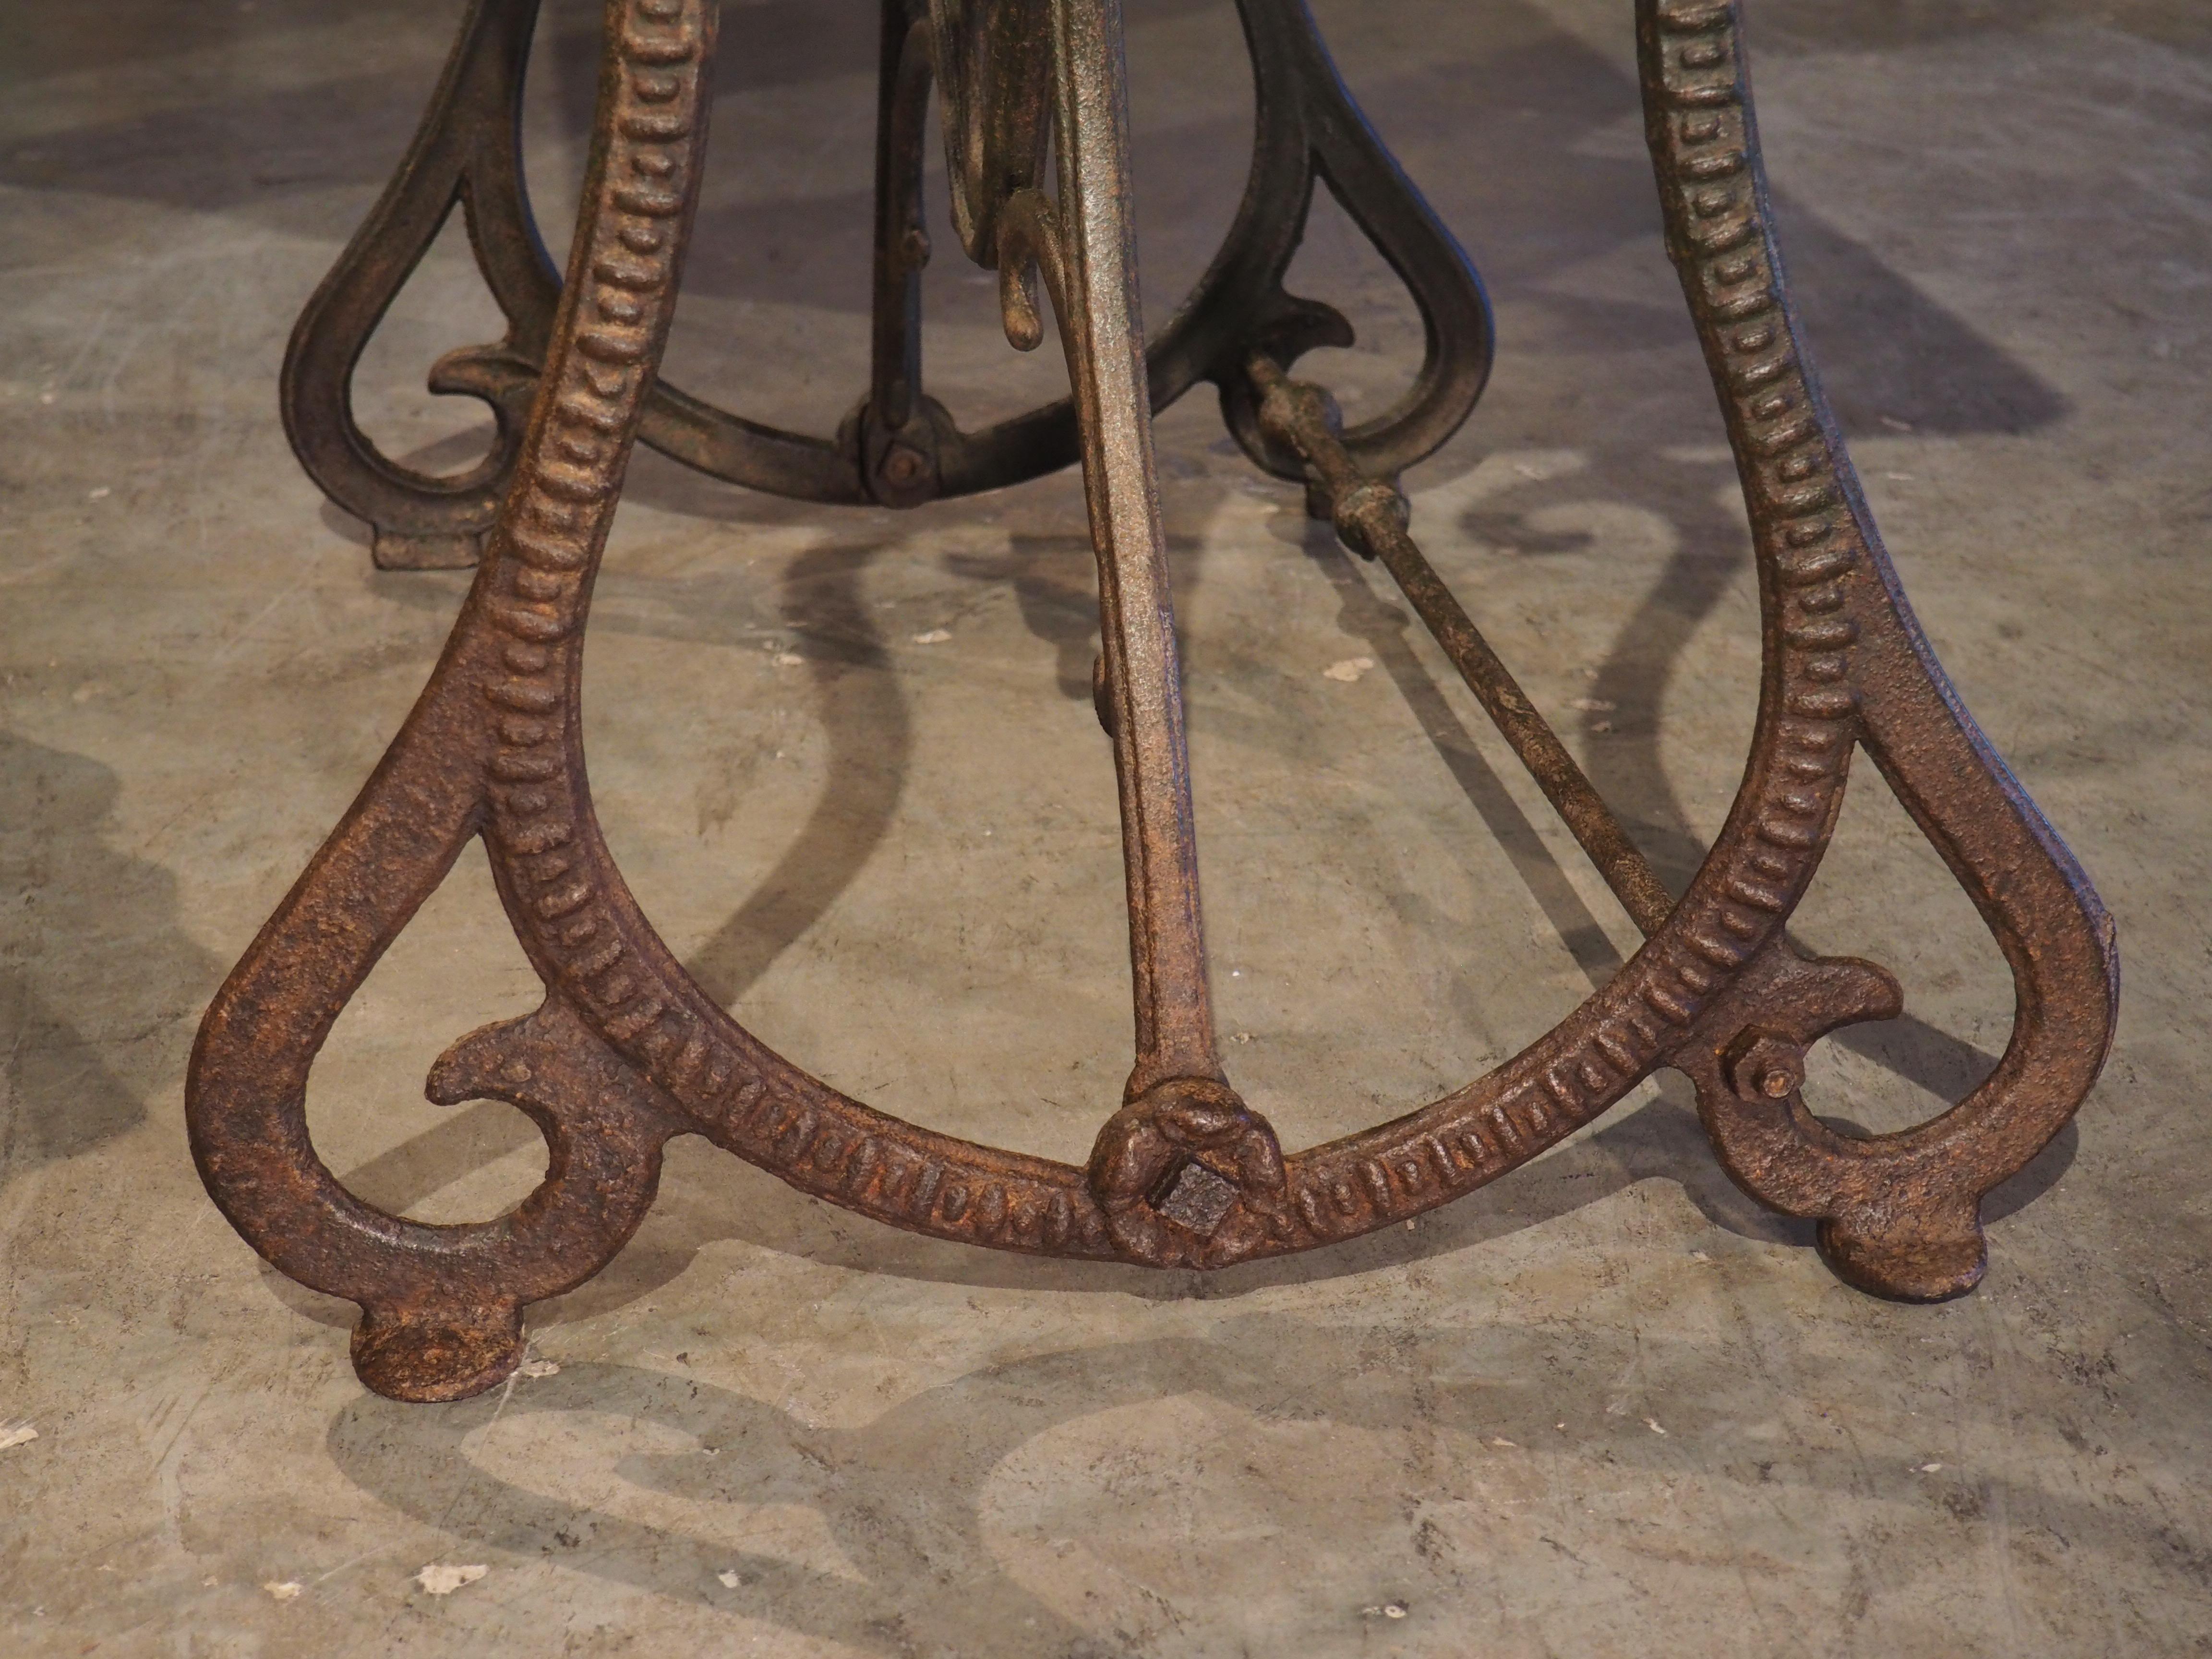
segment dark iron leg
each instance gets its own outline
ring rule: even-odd
[[[537,0],[474,0],[404,163],[298,321],[281,392],[286,426],[304,466],[334,502],[374,526],[379,563],[411,568],[469,563],[513,476],[521,423],[553,325],[560,287],[531,217],[517,131]],[[1326,179],[1407,283],[1425,322],[1425,362],[1398,405],[1347,435],[1360,464],[1391,476],[1431,452],[1466,420],[1487,377],[1492,343],[1489,309],[1471,264],[1369,128],[1335,71],[1304,0],[1237,0],[1258,91],[1255,149],[1243,203],[1212,266],[1148,348],[1146,386],[1156,410],[1206,380],[1220,386],[1231,428],[1263,465],[1295,477],[1297,461],[1265,446],[1243,392],[1244,358],[1262,343],[1286,362],[1313,345],[1350,343],[1351,325],[1329,307],[1287,295],[1281,283],[1303,236],[1315,179]],[[996,69],[1042,39],[1035,4],[947,8],[940,27],[924,4],[882,0],[872,385],[835,437],[794,434],[719,409],[659,380],[647,392],[641,441],[714,477],[800,500],[902,506],[999,488],[1073,465],[1081,453],[1075,404],[1068,398],[969,434],[921,386],[920,277],[928,253],[920,210],[927,100],[940,52],[1006,77],[975,92],[976,120],[952,169],[964,177],[987,130],[997,147],[1042,129],[1035,71]],[[404,467],[378,452],[350,417],[349,380],[368,340],[457,201],[464,208],[479,265],[510,326],[504,341],[452,354],[432,370],[432,390],[481,397],[499,424],[486,459],[463,477],[444,480]],[[971,254],[988,265],[996,247],[963,234]]]
[[[454,568],[472,564],[513,471],[536,364],[542,361],[560,287],[531,216],[520,159],[521,93],[538,0],[471,0],[427,114],[398,173],[295,324],[283,370],[279,404],[295,454],[330,500],[372,526],[375,562],[387,568]],[[419,472],[383,456],[355,422],[350,404],[351,377],[372,333],[458,203],[462,206],[479,267],[509,326],[499,344],[451,353],[431,369],[432,391],[480,398],[493,411],[496,429],[489,454],[468,473],[448,479]]]

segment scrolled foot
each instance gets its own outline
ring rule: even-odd
[[[471,532],[453,535],[414,535],[374,528],[371,558],[379,569],[416,571],[472,568],[479,562],[483,537]]]
[[[445,1307],[397,1314],[371,1308],[355,1329],[351,1344],[352,1362],[361,1382],[376,1394],[401,1401],[423,1403],[459,1401],[483,1392],[503,1382],[520,1365],[526,1346],[520,1304],[502,1302],[472,1309]]]
[[[1915,1217],[1886,1224],[1856,1216],[1824,1219],[1818,1229],[1817,1242],[1821,1257],[1841,1280],[1860,1290],[1889,1299],[1913,1303],[1941,1302],[1966,1294],[1978,1284],[1987,1267],[1986,1245],[1974,1204],[1947,1206],[1934,1218]]]

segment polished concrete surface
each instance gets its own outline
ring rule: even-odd
[[[2118,921],[2126,978],[2118,1046],[2078,1123],[1989,1204],[1994,1267],[1977,1295],[1934,1309],[1859,1296],[1718,1172],[1678,1079],[1649,1088],[1557,1153],[1402,1232],[1214,1279],[1060,1266],[916,1241],[814,1203],[696,1139],[673,1147],[658,1210],[604,1277],[534,1315],[531,1375],[468,1404],[404,1407],[363,1394],[345,1361],[351,1311],[266,1269],[209,1205],[184,1149],[181,1078],[200,1009],[378,757],[434,657],[465,579],[373,570],[362,527],[325,507],[289,457],[274,406],[285,332],[403,148],[459,9],[453,0],[98,1],[0,21],[0,1649],[9,1654],[1029,1656],[2157,1655],[2212,1651],[2212,1164],[2204,1123],[2212,419],[2212,21],[2195,0],[1760,0],[1752,22],[1778,204],[1816,349],[1909,589],[1965,697],[2092,872]],[[1094,580],[1072,477],[899,516],[750,497],[646,455],[635,466],[594,617],[588,744],[608,833],[646,907],[703,981],[775,1047],[866,1099],[959,1133],[1079,1159],[1128,1062],[1111,769],[1088,706]],[[1418,532],[1671,881],[1684,881],[1728,805],[1748,732],[1757,640],[1747,533],[1641,159],[1625,0],[1329,0],[1347,76],[1492,283],[1503,342],[1493,388],[1468,429],[1414,477]],[[1613,969],[1634,934],[1398,601],[1234,454],[1201,395],[1161,422],[1219,1005],[1234,1076],[1294,1145],[1346,1132],[1453,1088],[1533,1040]],[[862,383],[872,22],[867,7],[756,0],[730,8],[713,171],[670,375],[772,418],[830,427]],[[509,1108],[424,1103],[422,1072],[454,1035],[532,1006],[534,985],[471,854],[386,958],[337,1027],[308,1102],[322,1155],[357,1193],[427,1219],[489,1216],[529,1188],[544,1152]],[[1815,1053],[1815,1103],[1868,1128],[1917,1121],[1969,1088],[2006,1042],[2009,981],[1975,914],[1866,768],[1799,936],[1894,968],[1910,1012]],[[1237,192],[1248,96],[1224,0],[1132,0],[1142,247],[1154,316],[1201,265]],[[422,392],[431,357],[498,330],[450,228],[363,362],[360,413],[392,453],[457,469],[483,441],[477,406]],[[1328,208],[1295,276],[1363,327],[1324,367],[1355,414],[1389,398],[1419,340],[1387,271]],[[969,419],[1053,390],[1058,357],[1006,351],[981,280],[941,234],[930,305],[933,388]],[[534,176],[556,245],[590,92],[591,9],[556,4],[528,119]],[[436,1595],[426,1565],[488,1570]]]

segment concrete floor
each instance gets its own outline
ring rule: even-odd
[[[377,758],[432,661],[465,579],[373,571],[361,527],[325,507],[287,454],[273,396],[286,330],[398,155],[443,53],[453,0],[11,8],[0,108],[0,1608],[9,1655],[724,1654],[791,1656],[2138,1655],[2212,1652],[2212,1171],[2197,1091],[2207,1062],[2208,526],[2212,526],[2212,22],[2195,0],[1765,0],[1752,8],[1778,208],[1836,402],[1921,615],[1970,704],[2080,854],[2118,918],[2127,981],[2119,1045],[2079,1123],[1993,1200],[1990,1279],[1964,1302],[1913,1310],[1856,1295],[1717,1173],[1679,1081],[1647,1089],[1568,1147],[1407,1231],[1212,1280],[1047,1264],[914,1240],[816,1204],[694,1139],[674,1146],[656,1213],[603,1278],[533,1316],[535,1375],[468,1404],[404,1407],[363,1395],[345,1360],[351,1313],[266,1269],[207,1203],[183,1147],[181,1075],[205,1000]],[[594,619],[589,741],[601,811],[636,891],[696,974],[771,1043],[865,1098],[965,1135],[1080,1159],[1127,1067],[1127,1016],[1110,771],[1088,707],[1093,580],[1073,479],[903,515],[804,508],[703,482],[649,454],[636,465]],[[1411,480],[1428,546],[1673,881],[1686,878],[1739,774],[1757,661],[1748,547],[1709,390],[1661,253],[1620,0],[1330,0],[1349,77],[1492,283],[1503,343],[1493,390],[1464,434]],[[1392,1115],[1498,1063],[1575,1006],[1634,935],[1401,606],[1232,453],[1202,397],[1162,422],[1219,1003],[1237,1080],[1295,1145]],[[867,8],[758,0],[731,9],[709,193],[671,376],[769,416],[829,427],[862,383],[872,26]],[[404,937],[338,1025],[309,1103],[322,1154],[357,1193],[428,1219],[495,1214],[544,1167],[534,1130],[505,1106],[429,1107],[419,1080],[452,1036],[532,1005],[534,985],[472,855]],[[1816,1052],[1820,1107],[1877,1129],[1917,1120],[1969,1087],[2006,1041],[2009,985],[1972,912],[1868,768],[1799,932],[1900,973],[1911,1014]],[[1134,0],[1131,13],[1144,252],[1156,316],[1201,264],[1237,191],[1247,98],[1223,0]],[[398,304],[362,368],[361,413],[392,453],[459,467],[483,441],[474,407],[422,392],[432,356],[497,330],[451,233]],[[1389,395],[1416,337],[1386,272],[1328,210],[1297,278],[1359,318],[1364,343],[1326,365],[1354,412]],[[932,288],[934,389],[969,418],[1050,388],[1060,365],[1005,351],[983,284],[948,256]],[[589,6],[562,0],[528,124],[548,222],[564,213],[591,82]],[[416,1580],[427,1563],[489,1570],[444,1597]]]

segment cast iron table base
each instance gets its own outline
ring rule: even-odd
[[[1491,319],[1473,267],[1365,125],[1300,0],[1237,0],[1258,88],[1255,149],[1244,200],[1212,267],[1149,347],[1138,320],[1118,0],[883,0],[872,384],[834,439],[788,434],[714,408],[657,379],[699,183],[716,20],[713,0],[608,0],[599,107],[577,232],[565,277],[544,257],[524,195],[518,138],[520,88],[538,0],[475,0],[404,165],[301,319],[283,373],[283,415],[302,462],[334,501],[371,523],[384,565],[477,564],[477,574],[430,681],[368,785],[216,997],[187,1082],[192,1149],[210,1194],[253,1247],[297,1281],[362,1305],[353,1361],[368,1387],[400,1400],[454,1400],[493,1386],[520,1360],[524,1306],[581,1284],[615,1256],[653,1202],[665,1141],[696,1132],[828,1201],[923,1234],[1034,1254],[1206,1268],[1332,1244],[1441,1206],[1538,1155],[1666,1066],[1687,1073],[1721,1163],[1753,1198],[1819,1224],[1820,1249],[1839,1277],[1876,1295],[1929,1301],[1970,1290],[1985,1268],[1979,1200],[2035,1156],[2080,1106],[2106,1054],[2118,997],[2112,929],[2082,872],[1968,716],[1917,627],[1813,375],[1777,254],[1734,3],[1636,0],[1642,90],[1668,237],[1724,414],[1753,526],[1763,620],[1762,690],[1746,775],[1724,828],[1684,895],[1670,894],[1413,542],[1398,476],[1458,429],[1484,387]],[[810,501],[915,505],[1082,464],[1099,571],[1103,645],[1094,688],[1119,779],[1135,1006],[1134,1066],[1085,1169],[969,1143],[911,1125],[837,1092],[765,1048],[692,981],[635,904],[602,840],[585,781],[579,696],[586,609],[632,444],[640,440],[718,477]],[[1388,568],[1647,939],[1632,959],[1561,1024],[1483,1079],[1380,1126],[1288,1156],[1222,1068],[1207,988],[1180,684],[1151,440],[1151,413],[1205,380],[1254,463],[1306,489],[1349,547]],[[430,1072],[434,1101],[506,1100],[538,1121],[550,1149],[545,1180],[514,1212],[473,1226],[433,1226],[382,1213],[343,1189],[310,1146],[303,1106],[308,1071],[338,1014],[472,836],[482,837],[510,922],[547,991],[537,1012],[460,1037]],[[2014,971],[2018,1018],[2002,1062],[1964,1101],[1909,1132],[1851,1139],[1814,1118],[1801,1097],[1806,1047],[1841,1025],[1899,1014],[1899,983],[1871,963],[1802,956],[1784,937],[1836,824],[1853,750],[1865,750],[1980,909]],[[439,362],[431,386],[484,398],[499,428],[489,459],[458,480],[414,473],[379,453],[348,412],[349,376],[371,331],[457,201],[509,331]],[[965,253],[999,273],[1006,334],[1018,348],[1041,342],[1040,276],[1071,370],[1072,398],[971,434],[921,390],[919,314],[925,112],[933,81],[941,94],[954,221]],[[1413,294],[1427,331],[1423,368],[1395,407],[1347,429],[1325,392],[1290,376],[1302,353],[1352,340],[1341,315],[1283,289],[1321,178]]]

